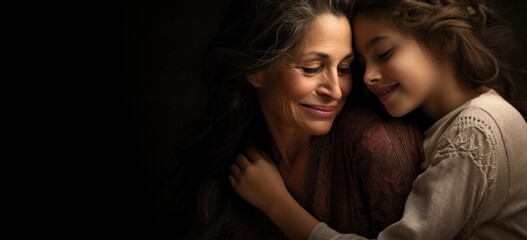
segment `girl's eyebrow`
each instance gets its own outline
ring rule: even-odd
[[[385,39],[389,37],[387,36],[378,36],[376,37],[371,40],[366,44],[365,49],[367,50],[380,41]]]

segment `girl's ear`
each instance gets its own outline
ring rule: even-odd
[[[263,74],[262,72],[258,72],[258,73],[251,74],[246,77],[249,82],[250,83],[256,88],[258,88],[262,86],[263,80]]]

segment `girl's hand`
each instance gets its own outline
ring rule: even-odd
[[[237,156],[235,163],[231,167],[232,175],[229,176],[229,180],[232,186],[237,193],[253,205],[261,210],[291,239],[307,239],[312,231],[319,221],[311,215],[299,204],[295,200],[289,193],[281,176],[276,166],[266,154],[253,148],[249,148],[245,156],[241,154]]]
[[[290,197],[290,195],[280,174],[276,166],[270,158],[265,153],[257,151],[255,148],[249,147],[246,152],[246,156],[239,154],[231,168],[231,174],[229,178],[230,183],[236,192],[247,201],[267,214],[271,212],[271,207],[276,203],[282,201],[282,199]]]

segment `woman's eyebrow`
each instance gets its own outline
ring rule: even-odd
[[[303,55],[301,56],[310,56],[312,55],[317,56],[324,59],[329,59],[330,57],[330,55],[326,53],[320,52],[319,52],[313,51],[315,52],[310,52]],[[354,57],[354,52],[352,51],[344,57],[341,59],[345,59],[352,58]]]
[[[350,53],[343,58],[343,60],[351,59],[355,57],[355,55],[353,51],[350,52]]]
[[[327,59],[330,57],[329,54],[321,52],[313,51],[314,52],[310,52],[302,55],[303,56],[308,56],[312,55],[317,56],[322,58]]]

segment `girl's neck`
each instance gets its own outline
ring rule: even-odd
[[[423,105],[422,108],[423,112],[428,116],[428,118],[434,122],[440,119],[444,116],[453,111],[467,102],[475,98],[484,92],[484,87],[476,90],[469,90],[454,92],[456,91],[451,92],[447,94],[443,94],[435,99],[435,101],[430,101]]]
[[[446,74],[445,78],[441,80],[441,85],[436,87],[436,90],[429,96],[427,98],[421,106],[421,108],[427,117],[434,122],[442,118],[442,117],[483,93],[490,89],[484,86],[474,89],[466,86],[461,83],[461,81],[454,77],[454,74]]]

